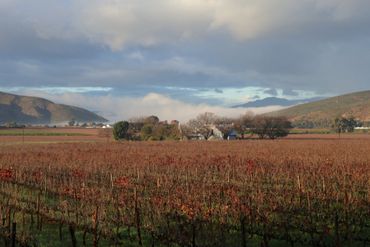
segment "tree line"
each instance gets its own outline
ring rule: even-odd
[[[287,136],[292,126],[291,122],[286,117],[259,116],[255,116],[251,113],[247,113],[237,118],[220,117],[213,113],[206,112],[187,122],[182,124],[175,120],[170,123],[166,121],[161,121],[157,116],[153,116],[137,118],[126,121],[117,122],[113,127],[113,135],[116,140],[171,140],[190,139],[194,136],[208,141],[212,136],[216,136],[220,139],[227,139],[229,134],[233,132],[238,133],[238,138],[243,139],[255,136],[261,139],[274,139]]]
[[[116,140],[122,140],[145,141],[150,140],[154,141],[165,140],[181,140],[181,134],[179,128],[179,124],[177,121],[173,121],[169,124],[168,121],[160,121],[157,116],[150,116],[148,117],[144,117],[134,118],[127,121],[120,121],[114,124],[113,129],[113,135]]]

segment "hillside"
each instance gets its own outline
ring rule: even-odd
[[[267,114],[267,115],[280,116],[287,116],[294,123],[312,122],[317,126],[328,127],[336,117],[353,117],[362,121],[369,122],[370,120],[370,91],[363,91],[334,97],[309,103],[299,105]]]
[[[306,99],[292,100],[282,98],[274,97],[268,97],[266,98],[253,101],[247,103],[234,106],[231,108],[240,108],[257,107],[276,106],[291,106],[299,104],[311,102],[316,101],[321,99],[323,98],[318,98],[320,97]]]
[[[17,95],[0,92],[0,123],[2,124],[10,122],[15,122],[23,124],[41,124],[60,123],[72,120],[73,119],[79,122],[106,122],[106,119],[94,113],[84,109],[73,106],[58,104],[56,104],[48,100],[41,98]]]

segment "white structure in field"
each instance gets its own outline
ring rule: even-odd
[[[212,127],[211,125],[213,139],[216,139],[223,140],[224,135],[217,127],[213,125]]]
[[[370,127],[356,127],[353,129],[358,130],[370,130]]]

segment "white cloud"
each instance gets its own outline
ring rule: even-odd
[[[47,0],[34,0],[31,6],[27,6],[23,1],[17,0],[9,1],[1,0],[0,5],[16,18],[21,18],[21,22],[28,25],[43,39],[59,38],[63,39],[79,39],[83,37],[95,42],[109,47],[113,50],[119,50],[128,44],[139,44],[148,46],[165,42],[176,42],[184,40],[202,38],[213,32],[226,31],[240,41],[262,37],[270,34],[300,32],[313,27],[324,26],[335,23],[349,23],[364,19],[368,20],[370,3],[368,0],[240,0],[98,0],[77,0],[64,2]]]
[[[231,33],[238,40],[247,40],[270,34],[296,32],[314,25],[326,23],[351,21],[358,18],[363,18],[367,13],[362,9],[370,6],[369,1],[363,0],[303,0],[299,1],[295,0],[208,0],[204,1],[188,0],[159,0],[155,1],[135,0],[119,1],[115,0],[99,1],[89,1],[81,16],[81,23],[87,32],[90,38],[98,42],[102,42],[114,49],[120,49],[127,43],[137,43],[145,45],[150,45],[162,42],[175,41],[197,37],[201,37],[213,31],[218,31],[224,29]]]
[[[144,61],[145,59],[144,55],[139,51],[136,51],[131,53],[127,56],[131,59],[139,61]]]
[[[23,91],[22,94],[34,95],[52,100],[57,103],[73,105],[81,107],[95,111],[112,121],[127,119],[134,117],[143,116],[155,115],[164,120],[173,120],[175,119],[184,122],[195,117],[199,114],[206,112],[212,112],[217,115],[231,117],[237,117],[247,112],[251,112],[258,114],[273,111],[283,108],[280,106],[275,106],[256,108],[230,108],[218,106],[212,106],[205,104],[192,104],[173,99],[167,96],[155,93],[150,93],[143,97],[119,97],[110,95],[104,96],[97,96],[83,95],[75,93],[55,94],[51,94],[41,91]]]
[[[192,38],[200,35],[206,31],[211,20],[210,16],[207,1],[164,0],[150,1],[141,0],[127,1],[108,0],[104,1],[88,0],[90,1],[82,1],[84,9],[81,11],[80,22],[80,27],[91,40],[107,45],[114,50],[120,50],[126,43],[142,44],[140,45],[148,46],[164,42],[184,40]]]

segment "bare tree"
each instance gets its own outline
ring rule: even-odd
[[[213,134],[214,126],[223,133],[223,138],[227,138],[228,133],[229,133],[233,130],[235,130],[243,135],[246,130],[250,128],[253,118],[253,113],[249,112],[242,116],[238,118],[219,117],[213,113],[207,112],[197,116],[195,119],[191,119],[187,124],[181,126],[182,133],[193,133],[193,134],[197,133],[202,135],[205,139],[209,139]]]
[[[180,124],[179,127],[180,134],[182,139],[185,139],[192,135],[194,132],[192,128],[187,124]]]
[[[149,116],[145,118],[144,123],[147,124],[151,124],[155,125],[159,123],[159,118],[157,116],[151,115],[153,116]]]
[[[253,112],[247,112],[247,113],[234,120],[234,129],[240,133],[242,137],[243,139],[244,137],[244,133],[249,130],[251,129],[254,117],[254,116]]]
[[[196,118],[189,121],[186,125],[190,128],[193,133],[198,133],[202,135],[207,140],[212,136],[213,132],[212,127],[215,123],[217,119],[217,116],[213,113],[207,112],[197,116]]]
[[[235,122],[238,120],[231,118],[223,117],[219,117],[217,118],[216,118],[214,123],[215,127],[223,133],[223,138],[226,139],[228,135],[232,130],[236,129],[235,126]]]
[[[287,118],[283,117],[256,116],[253,121],[251,131],[255,134],[256,134],[262,139],[267,138],[274,139],[287,136],[289,133],[290,128],[292,128],[291,123]]]

